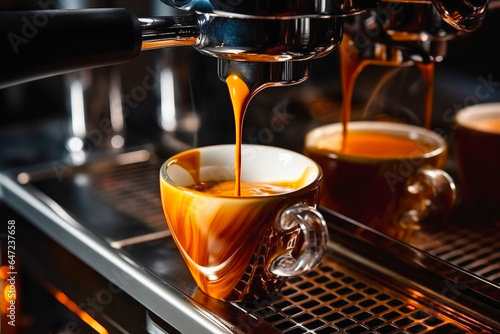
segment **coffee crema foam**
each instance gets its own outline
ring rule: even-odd
[[[246,197],[256,197],[276,195],[293,191],[296,189],[295,183],[289,182],[272,183],[246,182],[240,181],[240,194],[237,196]],[[236,181],[224,181],[222,182],[215,181],[205,182],[196,184],[189,188],[205,193],[220,196],[232,196],[237,197],[234,190]]]
[[[315,143],[314,148],[318,150],[353,156],[379,158],[396,158],[417,156],[431,151],[435,148],[429,143],[404,136],[374,131],[349,131],[349,135],[346,139],[342,133],[337,133],[321,138]]]
[[[494,133],[499,133],[500,135],[500,116],[494,116],[494,117],[472,120],[467,120],[469,121],[462,123],[465,127],[479,131]]]

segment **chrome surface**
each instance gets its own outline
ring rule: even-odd
[[[287,0],[259,1],[248,0],[230,1],[208,0],[161,0],[166,4],[184,10],[192,10],[207,13],[216,13],[217,15],[228,16],[276,18],[279,19],[284,18],[304,16],[344,16],[363,11],[376,6],[380,2],[377,0],[357,0],[353,1],[335,0],[305,0],[301,1]]]
[[[435,233],[427,235],[419,240],[412,242],[416,247],[458,267],[474,273],[500,287],[500,230],[497,224],[493,224],[485,225],[477,224],[475,228],[467,227],[448,226],[441,230]]]
[[[123,105],[121,100],[122,90],[120,69],[115,66],[85,70],[65,75],[64,80],[66,88],[65,101],[68,106],[69,137],[66,142],[66,148],[69,154],[69,158],[76,163],[84,163],[90,154],[94,151],[118,151],[123,148],[125,141],[125,127]]]
[[[304,62],[291,62],[293,61],[268,63],[260,62],[243,62],[225,59],[218,59],[218,76],[224,83],[230,75],[236,74],[244,79],[253,97],[262,90],[268,87],[294,85],[302,82],[309,77],[311,64],[308,61]]]
[[[290,279],[276,299],[265,303],[247,303],[242,307],[256,317],[272,324],[277,329],[285,333],[333,333],[337,332],[358,333],[368,332],[387,333],[392,333],[406,330],[411,333],[424,333],[432,331],[444,332],[449,331],[464,332],[470,329],[423,304],[413,301],[406,296],[389,287],[374,283],[371,278],[362,276],[339,264],[335,258],[330,256],[315,270],[304,276]]]
[[[74,218],[63,208],[44,194],[21,187],[13,180],[4,175],[0,175],[1,193],[3,201],[22,213],[24,217],[34,222],[36,226],[53,239],[107,279],[141,303],[147,308],[152,309],[160,316],[168,320],[171,325],[180,330],[187,333],[199,332],[228,333],[229,331],[222,326],[223,321],[207,317],[206,312],[199,309],[184,295],[170,285],[166,284],[139,265],[129,260],[121,253],[116,251],[103,237]],[[103,226],[105,221],[100,221]]]
[[[49,141],[40,141],[41,135],[30,126],[14,136],[12,128],[3,131],[4,144],[1,150],[5,157],[0,174],[0,201],[23,215],[30,223],[112,283],[116,284],[151,312],[148,319],[151,330],[167,331],[164,322],[184,333],[278,332],[293,333],[363,332],[392,333],[496,333],[500,331],[500,307],[498,226],[481,227],[453,224],[440,231],[424,235],[408,243],[399,241],[328,211],[321,210],[329,225],[331,241],[328,255],[320,266],[311,274],[289,280],[287,287],[270,300],[241,304],[228,304],[208,298],[197,289],[164,224],[158,192],[158,169],[166,154],[159,154],[151,148],[92,159],[79,166],[60,159],[59,153],[45,152],[60,148],[52,137],[62,137],[60,127],[51,123]],[[276,104],[276,96],[264,95],[250,108],[249,119],[263,110],[274,111],[276,106],[283,106],[287,126],[274,133],[269,143],[300,146],[299,138],[306,127],[317,125],[307,110],[305,119],[300,117],[305,105],[302,100],[321,102],[322,91],[309,87],[303,95],[290,90],[286,104]],[[465,104],[471,96],[481,103],[486,97],[477,95],[478,89],[488,89],[488,98],[498,99],[496,67],[491,67],[486,60],[476,57],[476,63],[485,71],[472,73],[469,82],[460,81],[457,72],[445,73],[447,92],[453,91],[453,99],[443,93],[438,100],[435,116],[448,124],[454,102]],[[203,126],[208,127],[220,121],[211,116],[216,108],[206,99],[199,99],[210,113],[203,120]],[[253,128],[271,130],[269,119],[263,117]],[[200,79],[208,96],[221,92]],[[37,104],[25,107],[23,111],[34,110],[33,114],[44,110]],[[214,141],[213,137],[205,138],[195,130],[200,139],[189,144]],[[477,44],[459,49],[472,55]],[[333,102],[320,110],[330,114],[335,107]],[[128,92],[142,83],[132,80]],[[34,94],[19,95],[27,100],[40,101],[32,98]],[[39,159],[50,162],[44,165],[32,165]],[[273,1],[249,3],[271,6]],[[293,99],[300,100],[299,107],[294,109]],[[326,73],[329,86],[334,75]],[[461,70],[468,70],[462,61],[458,63]],[[405,100],[404,106],[410,106],[414,100]],[[223,132],[214,126],[209,132]],[[151,107],[142,105],[141,113]],[[147,73],[138,73],[141,80]]]
[[[142,35],[143,41],[142,46],[142,50],[149,50],[153,49],[177,46],[193,46],[197,44],[197,40],[199,33],[197,23],[197,18],[194,14],[192,15],[167,17],[167,16],[144,18],[138,18],[142,28]]]
[[[466,0],[453,1],[439,0],[431,0],[445,21],[449,24],[460,30],[469,31],[474,31],[482,24],[488,4],[489,0],[470,1]]]
[[[320,57],[331,51],[343,38],[337,18],[347,17],[347,22],[351,22],[353,36],[362,38],[365,48],[377,48],[377,45],[403,50],[409,59],[420,61],[441,61],[446,52],[446,41],[463,31],[470,32],[479,28],[483,22],[488,0],[474,2],[441,0],[425,1],[364,1],[297,1],[283,0],[271,2],[238,1],[230,2],[203,0],[163,0],[166,4],[176,8],[200,13],[198,23],[200,30],[200,36],[196,47],[200,52],[216,57],[246,61],[281,61],[310,59]]]
[[[255,2],[251,0],[244,0],[229,2],[214,0],[162,0],[165,4],[184,10],[192,10],[207,13],[213,13],[224,16],[261,17],[272,17],[276,18],[306,16],[344,16],[365,11],[378,5],[379,1],[358,1],[324,0],[317,1],[309,0],[298,1],[286,0],[265,1]],[[455,1],[443,0],[382,0],[382,2],[392,2],[418,4],[427,3],[432,3],[445,21],[459,30],[471,31],[476,29],[481,25],[489,0],[474,1],[460,0]]]
[[[201,53],[220,58],[254,62],[274,62],[307,60],[324,56],[332,51],[342,41],[342,23],[340,18],[297,18],[274,20],[270,19],[240,18],[214,16],[205,14],[198,17],[198,23],[200,31],[199,41],[195,47]]]
[[[451,26],[443,20],[436,8],[430,1],[415,2],[395,1],[384,1],[376,9],[356,17],[349,18],[346,24],[345,33],[349,35],[360,52],[361,58],[366,59],[378,59],[382,60],[386,53],[391,51],[380,52],[380,48],[402,53],[401,62],[410,61],[428,62],[433,61],[441,62],[447,53],[447,43],[451,40],[465,34]]]

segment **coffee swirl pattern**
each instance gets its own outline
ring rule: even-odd
[[[306,170],[303,176],[291,182],[279,182],[260,184],[242,181],[241,186],[241,196],[234,196],[234,181],[199,181],[199,156],[192,152],[172,162],[188,172],[193,181],[191,185],[184,187],[178,187],[162,179],[160,186],[167,223],[177,245],[194,279],[202,291],[213,297],[226,300],[248,300],[260,295],[268,295],[279,289],[284,282],[284,278],[279,278],[269,273],[267,267],[275,257],[286,252],[292,252],[296,243],[300,241],[299,230],[282,233],[275,226],[275,222],[282,210],[295,203],[317,204],[319,195],[318,184],[306,185],[312,171]]]

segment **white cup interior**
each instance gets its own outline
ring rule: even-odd
[[[304,183],[306,185],[311,183],[321,175],[320,168],[314,161],[303,155],[292,151],[276,147],[256,145],[242,145],[242,161],[241,180],[248,182],[264,182],[296,181],[301,179],[307,171],[307,178]],[[219,145],[198,148],[194,149],[200,151],[200,181],[227,181],[235,179],[235,145]],[[176,164],[169,164],[166,170],[166,176],[177,185],[185,187],[191,186],[194,182],[188,171]]]

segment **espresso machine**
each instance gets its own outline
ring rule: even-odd
[[[220,143],[234,143],[234,122],[225,80],[229,73],[238,72],[255,93],[246,116],[243,142],[280,146],[301,152],[303,133],[338,117],[342,98],[339,48],[348,39],[359,59],[374,60],[398,70],[396,84],[417,101],[424,97],[421,73],[410,70],[416,64],[449,64],[449,68],[435,67],[433,129],[445,135],[456,104],[467,104],[479,84],[488,85],[489,99],[497,99],[495,67],[485,67],[483,73],[461,68],[464,54],[477,61],[479,47],[489,48],[494,35],[494,2],[481,1],[275,0],[271,1],[167,0],[146,6],[127,2],[127,9],[75,7],[66,1],[41,1],[24,8],[11,7],[0,12],[1,50],[5,50],[0,68],[0,102],[7,118],[0,134],[0,210],[3,221],[15,231],[16,253],[8,253],[9,230],[0,231],[1,267],[14,260],[10,275],[0,276],[3,289],[14,279],[17,293],[14,313],[7,309],[12,300],[4,296],[0,303],[2,333],[337,333],[500,333],[499,247],[497,229],[440,231],[417,243],[400,240],[321,207],[329,229],[329,251],[322,263],[309,274],[288,280],[285,287],[269,299],[242,303],[228,303],[212,299],[198,290],[183,261],[166,226],[159,197],[158,170],[168,156],[188,148]],[[381,76],[381,68],[369,69],[359,80],[353,103],[372,100],[373,85]],[[421,104],[405,114],[419,124]],[[386,104],[394,95],[389,88],[382,100]]]

